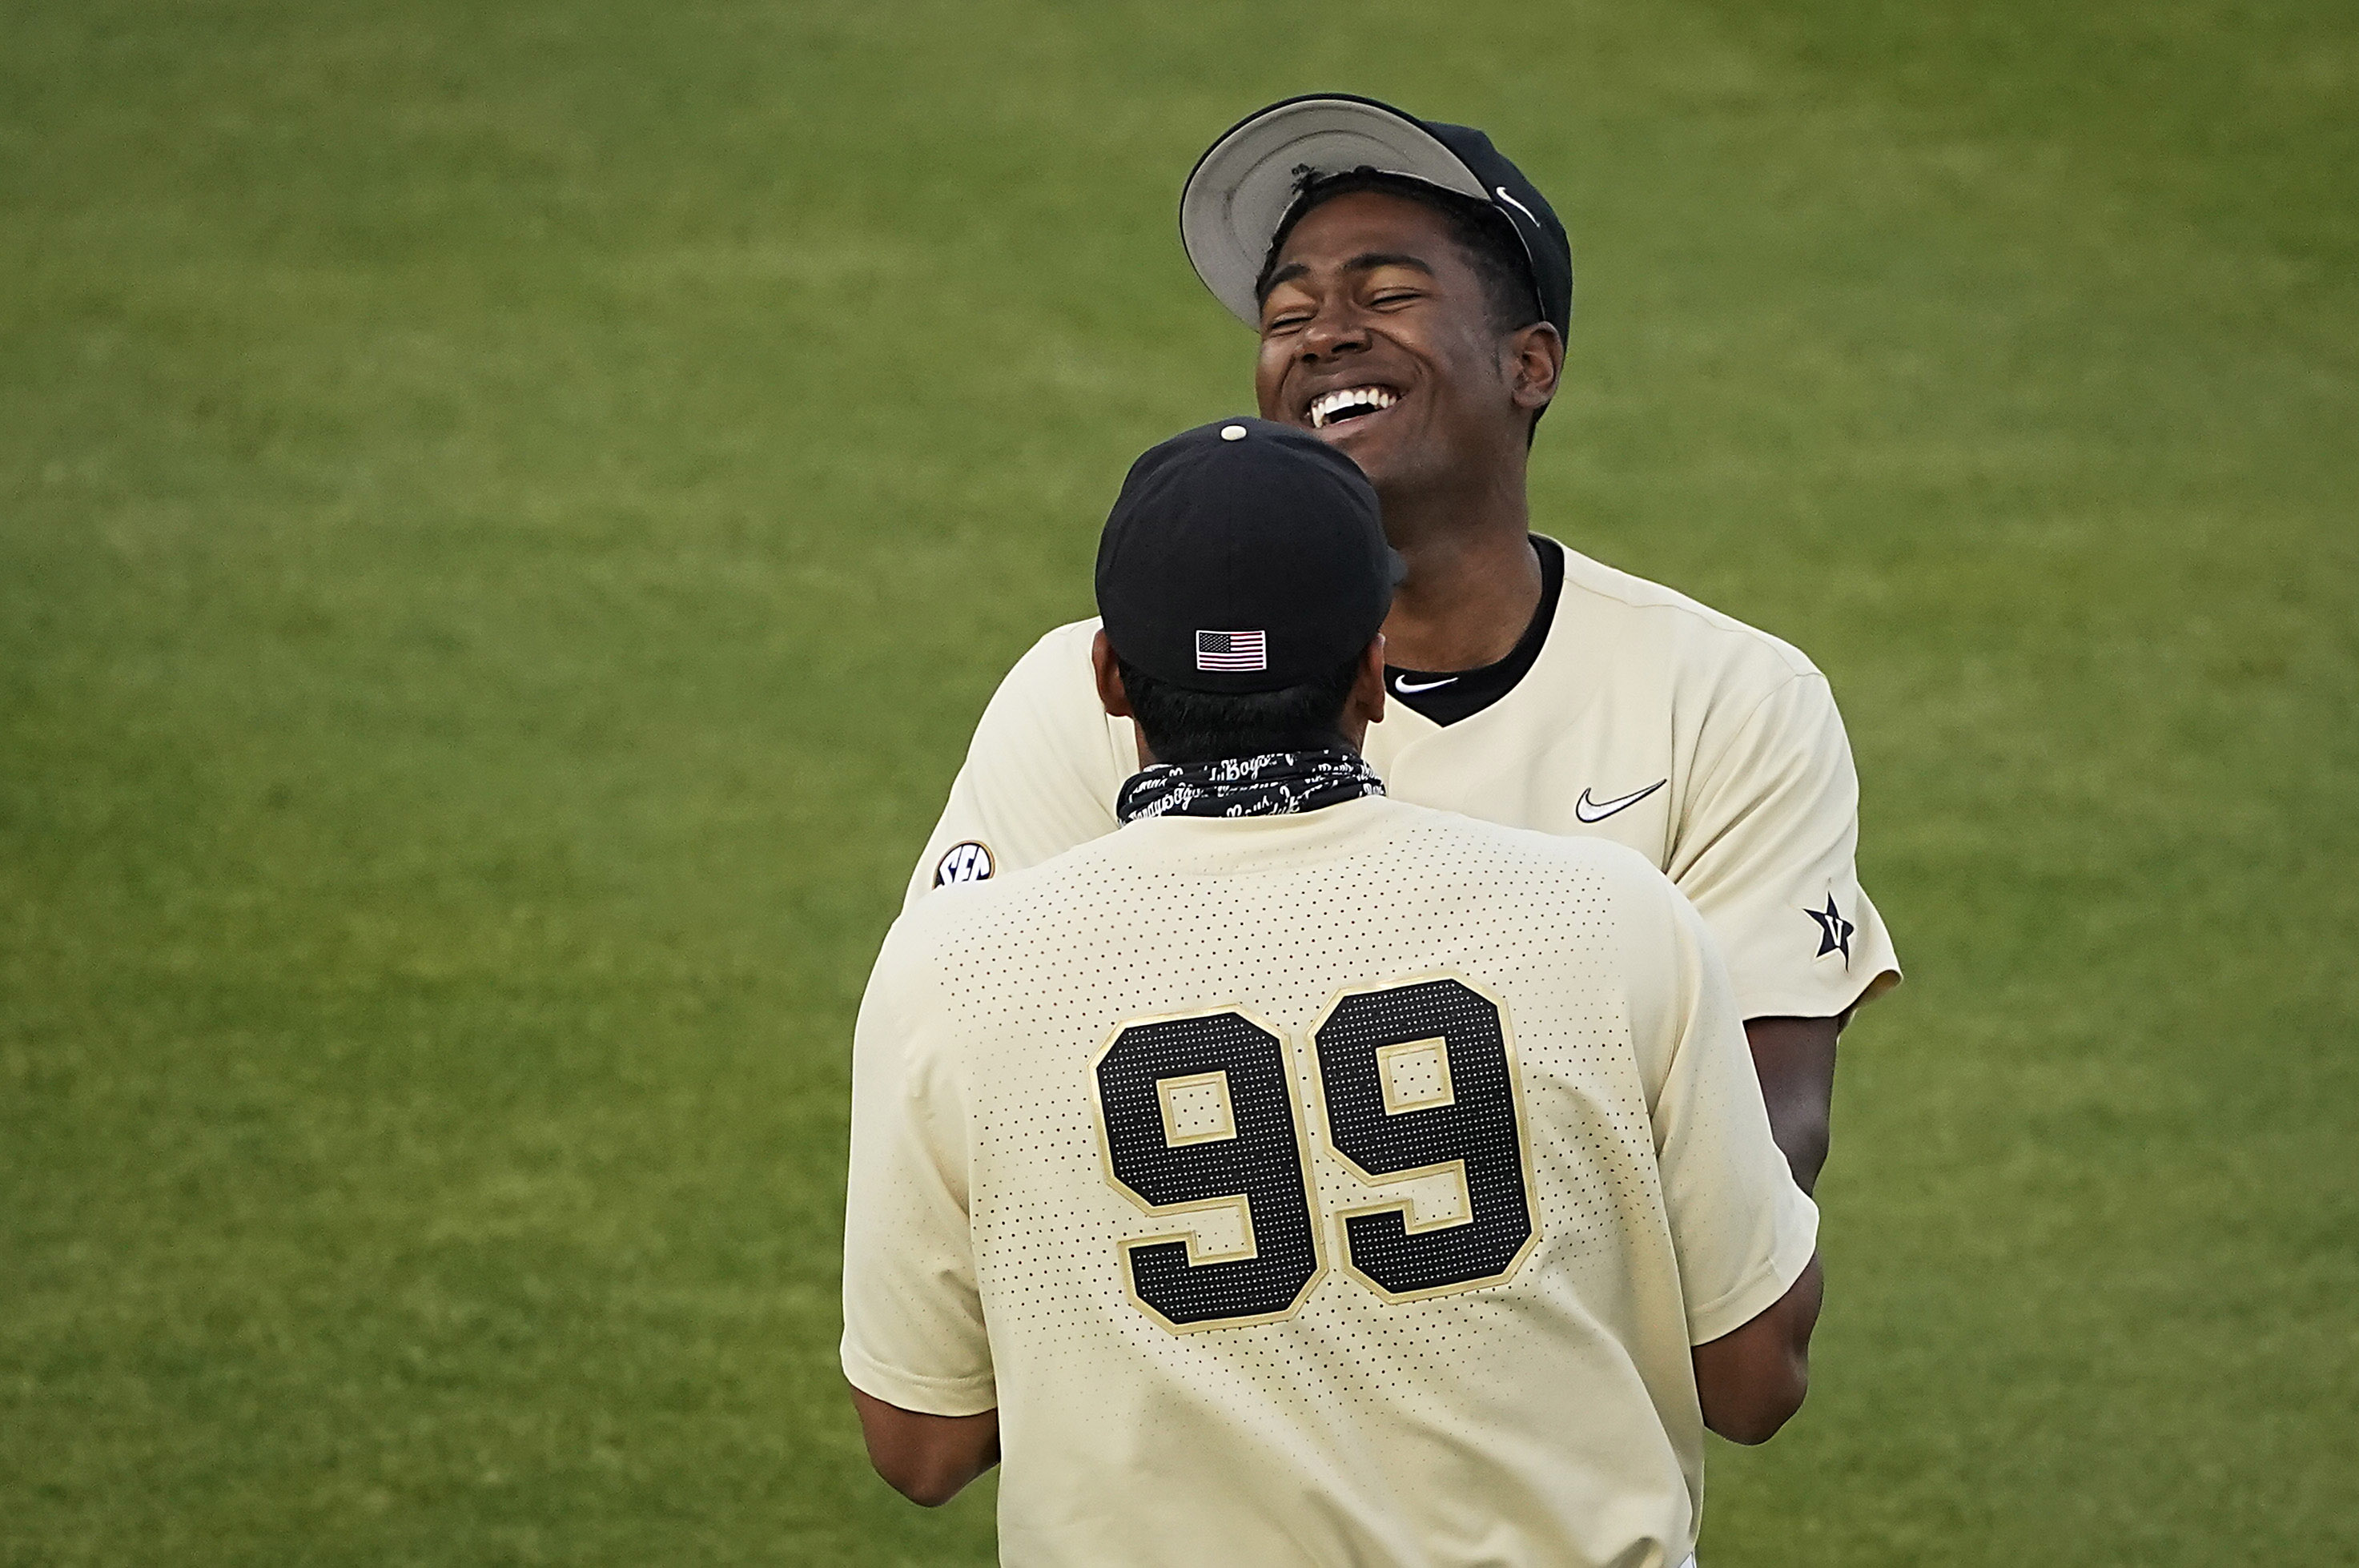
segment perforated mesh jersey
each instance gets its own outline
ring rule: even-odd
[[[1856,874],[1858,784],[1843,724],[1826,680],[1798,649],[1674,593],[1543,541],[1543,572],[1562,581],[1537,642],[1490,670],[1436,675],[1396,670],[1385,720],[1369,727],[1362,750],[1394,799],[1551,833],[1608,837],[1636,849],[1664,871],[1704,916],[1728,961],[1745,1017],[1835,1017],[1898,982],[1893,940]],[[987,846],[998,875],[1036,864],[1117,828],[1114,804],[1139,764],[1131,721],[1107,717],[1098,699],[1089,655],[1094,625],[1083,621],[1049,632],[1011,670],[986,709],[932,838],[908,886],[909,904],[931,897],[946,858],[968,843]],[[1834,947],[1820,940],[1829,901],[1854,934]]]
[[[842,1362],[856,1387],[903,1408],[951,1415],[1001,1410],[1003,1560],[1014,1565],[1318,1562],[1382,1564],[1680,1563],[1692,1545],[1703,1443],[1688,1353],[1776,1301],[1812,1253],[1816,1217],[1773,1145],[1728,980],[1692,908],[1641,857],[1616,845],[1502,829],[1375,797],[1294,816],[1145,821],[1027,871],[932,893],[896,924],[864,998],[856,1044]]]

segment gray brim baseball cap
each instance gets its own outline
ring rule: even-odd
[[[1504,217],[1523,246],[1541,317],[1568,335],[1573,294],[1570,239],[1544,197],[1479,129],[1422,120],[1375,100],[1346,94],[1318,94],[1285,100],[1249,115],[1219,137],[1196,164],[1180,195],[1182,245],[1200,278],[1221,302],[1247,324],[1259,325],[1260,304],[1255,289],[1275,235],[1310,180],[1364,168],[1423,182],[1485,204]]]

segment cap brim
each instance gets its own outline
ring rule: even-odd
[[[1227,132],[1201,157],[1183,189],[1180,205],[1181,238],[1191,266],[1213,295],[1243,321],[1257,326],[1260,313],[1255,288],[1273,234],[1298,196],[1301,180],[1365,168],[1420,180],[1482,201],[1490,199],[1481,180],[1451,149],[1410,117],[1375,102],[1339,94],[1290,99],[1252,115]]]

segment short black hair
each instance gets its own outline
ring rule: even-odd
[[[1192,691],[1156,678],[1115,654],[1125,695],[1149,749],[1158,762],[1184,764],[1329,747],[1339,744],[1342,714],[1359,675],[1360,655],[1314,680],[1263,692],[1219,693]]]
[[[1256,299],[1266,299],[1281,251],[1293,228],[1315,208],[1337,197],[1361,191],[1377,191],[1420,203],[1440,214],[1483,284],[1493,328],[1503,335],[1543,320],[1529,259],[1507,219],[1486,203],[1424,181],[1364,167],[1325,176],[1307,176],[1298,183],[1298,195],[1273,234],[1256,284]]]

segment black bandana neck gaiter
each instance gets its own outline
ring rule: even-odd
[[[1124,823],[1167,815],[1228,818],[1304,812],[1384,792],[1383,783],[1359,755],[1342,748],[1270,754],[1188,765],[1153,764],[1130,779],[1119,793],[1114,811]]]

